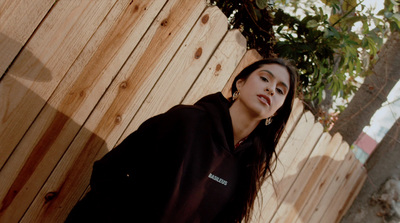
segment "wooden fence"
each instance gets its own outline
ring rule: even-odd
[[[218,8],[208,6],[203,0],[72,0],[0,0],[0,200],[0,222],[62,222],[73,206],[87,190],[92,164],[139,126],[145,119],[162,112],[179,103],[192,103],[206,94],[221,91],[228,97],[230,78],[248,64],[260,58],[254,50],[246,50],[246,40],[238,30],[227,30],[227,19]],[[284,136],[279,144],[280,161],[274,174],[275,183],[265,182],[253,222],[337,222],[352,202],[366,177],[365,171],[339,135],[331,136],[323,131],[322,126],[315,122],[310,112],[304,112],[302,103],[297,100]]]

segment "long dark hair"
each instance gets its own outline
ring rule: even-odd
[[[232,85],[232,94],[237,91],[236,82],[240,79],[246,80],[255,70],[266,64],[277,64],[286,68],[290,77],[290,82],[289,91],[283,105],[279,108],[274,116],[271,124],[265,126],[265,120],[262,120],[253,132],[252,131],[254,148],[250,154],[247,165],[247,173],[243,182],[242,186],[247,193],[238,196],[239,202],[243,204],[241,205],[241,210],[236,210],[235,222],[239,222],[243,219],[249,223],[254,206],[254,202],[260,189],[262,184],[269,176],[272,177],[272,173],[275,168],[277,156],[275,149],[282,134],[292,109],[293,103],[295,97],[297,84],[297,70],[288,60],[280,58],[272,58],[260,60],[244,68],[235,78]]]

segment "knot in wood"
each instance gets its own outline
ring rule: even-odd
[[[222,64],[217,64],[214,75],[217,76],[219,75],[219,71],[220,71],[222,66],[220,65]]]
[[[206,24],[207,23],[209,19],[209,15],[207,14],[203,16],[201,20],[203,24]]]
[[[218,64],[216,67],[216,71],[219,72],[220,71],[222,67],[221,64]]]
[[[139,10],[139,6],[137,5],[135,5],[133,9],[133,13],[137,12]]]
[[[200,49],[199,47],[195,53],[195,57],[194,55],[195,59],[199,59],[201,57],[202,53],[202,49],[200,46]]]
[[[45,201],[48,202],[52,200],[56,197],[58,193],[56,192],[50,192],[46,194],[45,197]]]
[[[121,123],[122,119],[122,116],[121,115],[117,115],[115,121],[117,124]]]
[[[120,88],[125,89],[127,88],[127,82],[125,81],[120,84]]]
[[[168,21],[169,20],[165,19],[161,22],[161,26],[164,26],[162,27],[167,26],[168,22]]]

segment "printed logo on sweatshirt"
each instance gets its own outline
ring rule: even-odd
[[[216,176],[211,173],[210,173],[208,177],[221,184],[226,186],[228,183],[227,181],[223,179],[218,177],[219,176]]]

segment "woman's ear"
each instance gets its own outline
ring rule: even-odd
[[[245,81],[244,79],[238,79],[236,82],[236,86],[237,90],[241,91],[240,90],[243,85],[244,85]]]

